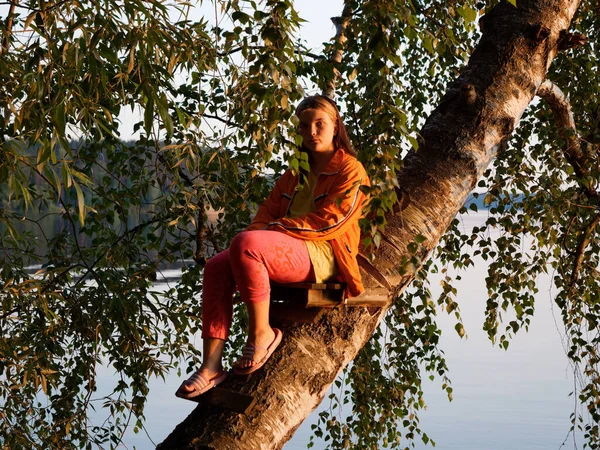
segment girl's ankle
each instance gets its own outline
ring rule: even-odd
[[[209,365],[205,364],[202,364],[201,368],[200,366],[200,371],[208,375],[214,375],[220,373],[223,369],[222,365],[214,366]]]

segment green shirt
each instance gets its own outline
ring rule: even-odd
[[[325,241],[305,241],[313,268],[317,284],[321,283],[338,274],[334,254],[331,246],[329,242]],[[308,182],[303,188],[295,194],[288,212],[288,217],[298,217],[316,211],[316,207],[314,201],[314,190],[317,183],[318,176],[310,172],[308,176]]]

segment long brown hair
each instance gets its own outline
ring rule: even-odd
[[[355,157],[357,156],[355,151],[350,141],[347,131],[337,107],[333,100],[326,96],[322,95],[315,95],[304,98],[297,107],[295,113],[298,117],[304,110],[315,109],[321,110],[327,113],[337,127],[337,132],[333,139],[334,148],[341,148],[347,153]],[[303,144],[300,150],[305,151],[309,151]]]

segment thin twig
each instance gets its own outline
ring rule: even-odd
[[[71,226],[73,234],[76,249],[79,254],[81,261],[85,264],[85,258],[82,250],[77,239],[77,228],[70,212],[68,206],[60,195],[58,188],[36,167],[31,164],[24,158],[20,158],[20,160],[42,179],[46,182],[55,193],[59,202],[63,208],[65,212],[67,219]]]
[[[567,245],[567,240],[570,230],[573,225],[575,221],[577,216],[576,217],[575,215],[571,217],[567,226],[564,234],[563,235],[563,247],[567,253],[571,254],[573,253],[569,248],[568,243]]]
[[[214,119],[219,121],[230,127],[239,127],[239,125],[227,119],[225,119],[219,116],[205,113],[203,113],[200,115],[203,119],[204,118]]]
[[[574,261],[570,283],[570,290],[572,291],[576,282],[578,278],[579,272],[584,259],[584,254],[586,249],[590,242],[591,237],[595,228],[600,222],[600,214],[597,214],[588,225],[585,230],[585,232],[578,244]]]
[[[266,47],[263,45],[257,45],[253,46],[242,46],[226,51],[216,52],[216,56],[222,58],[233,54],[238,53],[246,49],[249,50],[253,50],[264,51]],[[295,54],[309,57],[318,60],[324,59],[322,55],[320,55],[297,48],[293,50]]]
[[[43,9],[35,8],[25,5],[19,5],[17,1],[12,1],[10,2],[0,2],[0,6],[2,6],[11,5],[16,4],[19,8],[34,12],[41,12],[42,10]],[[44,9],[47,11],[50,10],[54,9],[69,1],[70,0],[62,0],[62,1],[55,3],[51,5],[46,5]]]

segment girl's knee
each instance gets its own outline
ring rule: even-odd
[[[230,250],[231,254],[235,257],[242,255],[243,252],[251,250],[257,247],[261,244],[261,238],[257,235],[262,234],[255,231],[243,231],[235,236],[232,240],[230,244]]]
[[[203,270],[204,272],[204,277],[210,276],[214,273],[215,274],[222,274],[227,271],[229,265],[229,261],[228,250],[225,250],[208,259]]]

